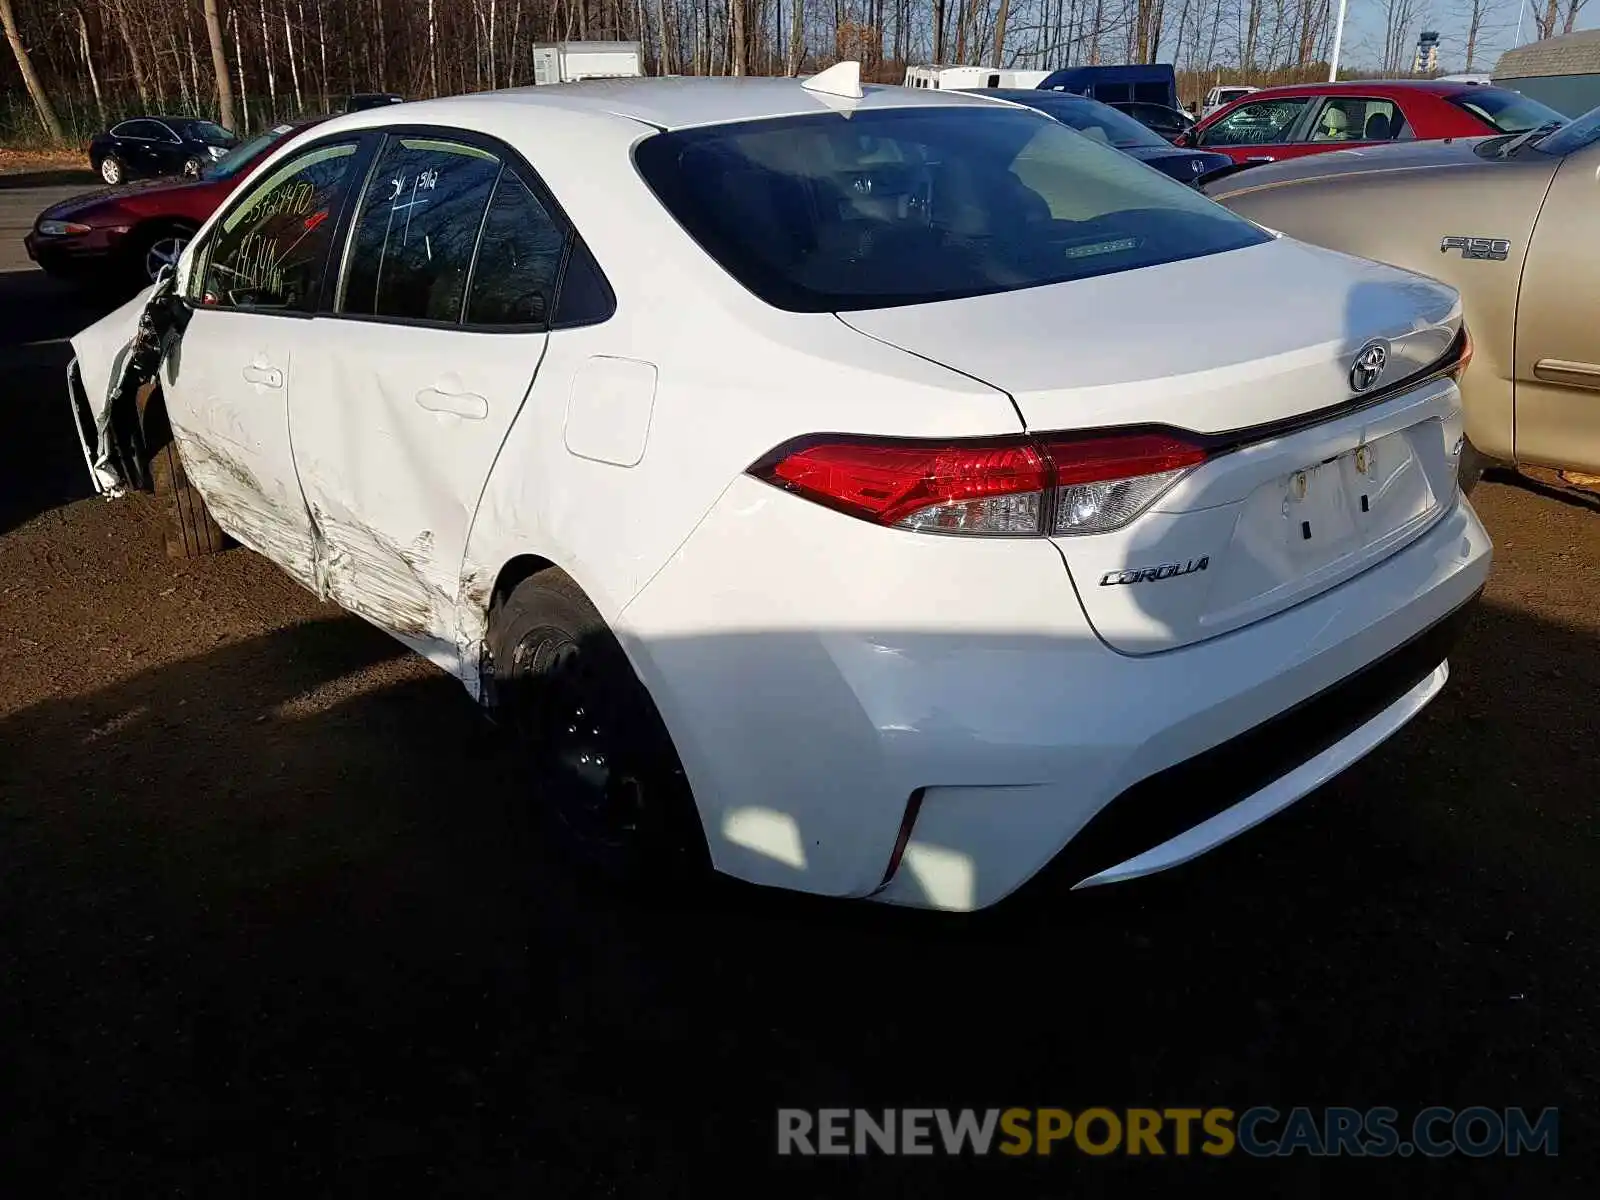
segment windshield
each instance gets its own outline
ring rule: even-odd
[[[203,168],[202,179],[223,179],[231,177],[247,167],[268,147],[293,131],[293,126],[280,125],[257,135],[233,148],[222,159]]]
[[[1088,278],[1242,248],[1270,240],[1267,234],[1188,188],[1055,122],[1015,108],[939,106],[803,116],[662,133],[644,139],[635,150],[637,169],[664,205],[706,252],[740,283],[769,304],[792,311],[848,311],[932,302]]]
[[[212,144],[223,144],[237,140],[234,134],[213,122],[200,120],[191,120],[182,123],[179,132],[189,138]]]
[[[1149,148],[1169,149],[1169,144],[1135,119],[1107,105],[1091,100],[1072,100],[1046,95],[1039,98],[1022,98],[1018,102],[1041,111],[1097,141],[1108,143],[1118,149]]]
[[[1567,118],[1542,103],[1515,92],[1486,86],[1475,86],[1470,91],[1451,97],[1452,103],[1478,117],[1502,133],[1519,133],[1546,126],[1565,123]]]
[[[1600,137],[1600,106],[1570,121],[1535,144],[1537,150],[1552,155],[1563,156],[1588,146]]]

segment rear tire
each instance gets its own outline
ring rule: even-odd
[[[167,557],[175,559],[190,559],[219,553],[230,547],[231,540],[211,516],[202,497],[187,478],[179,452],[163,413],[152,414],[147,434],[153,444],[149,466],[151,484],[156,495],[163,503],[164,528],[163,539]]]
[[[102,180],[108,185],[116,186],[126,181],[126,170],[114,153],[108,153],[101,161],[97,168],[97,172]]]
[[[709,874],[709,856],[692,793],[668,733],[650,697],[603,618],[570,577],[552,569],[524,580],[493,607],[488,638],[499,702],[533,784],[538,815],[560,845],[585,868],[612,885],[633,892],[683,891]]]
[[[1480,480],[1486,468],[1492,465],[1491,461],[1475,448],[1469,440],[1464,439],[1458,474],[1462,495],[1470,495]]]

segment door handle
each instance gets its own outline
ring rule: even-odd
[[[245,380],[250,383],[276,389],[283,387],[283,373],[277,368],[252,363],[244,367],[242,373]]]
[[[1246,163],[1269,163],[1275,161],[1274,156],[1264,155],[1262,156],[1251,156],[1246,158]]]
[[[425,410],[450,414],[472,420],[482,420],[488,415],[488,405],[485,397],[471,392],[446,392],[430,386],[415,394],[415,402]]]

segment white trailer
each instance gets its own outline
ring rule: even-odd
[[[641,47],[638,41],[569,41],[533,44],[534,83],[538,85],[571,82],[585,79],[638,77],[643,75]]]
[[[1003,69],[975,66],[933,66],[911,66],[907,70],[903,86],[944,90],[965,90],[991,88],[1035,88],[1050,72],[1041,70]]]

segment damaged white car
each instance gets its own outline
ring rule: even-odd
[[[846,63],[810,80],[636,79],[462,97],[341,116],[288,143],[199,231],[171,280],[78,337],[70,387],[89,466],[102,492],[149,487],[169,498],[171,552],[196,555],[236,541],[417,649],[510,716],[535,773],[528,792],[588,859],[618,876],[652,881],[706,865],[757,883],[953,910],[992,905],[1052,862],[1077,887],[1127,879],[1183,863],[1284,808],[1404,726],[1445,684],[1448,645],[1490,568],[1490,543],[1456,482],[1462,439],[1457,377],[1471,352],[1454,291],[1420,277],[1281,239],[1038,113],[955,93],[867,87]]]

